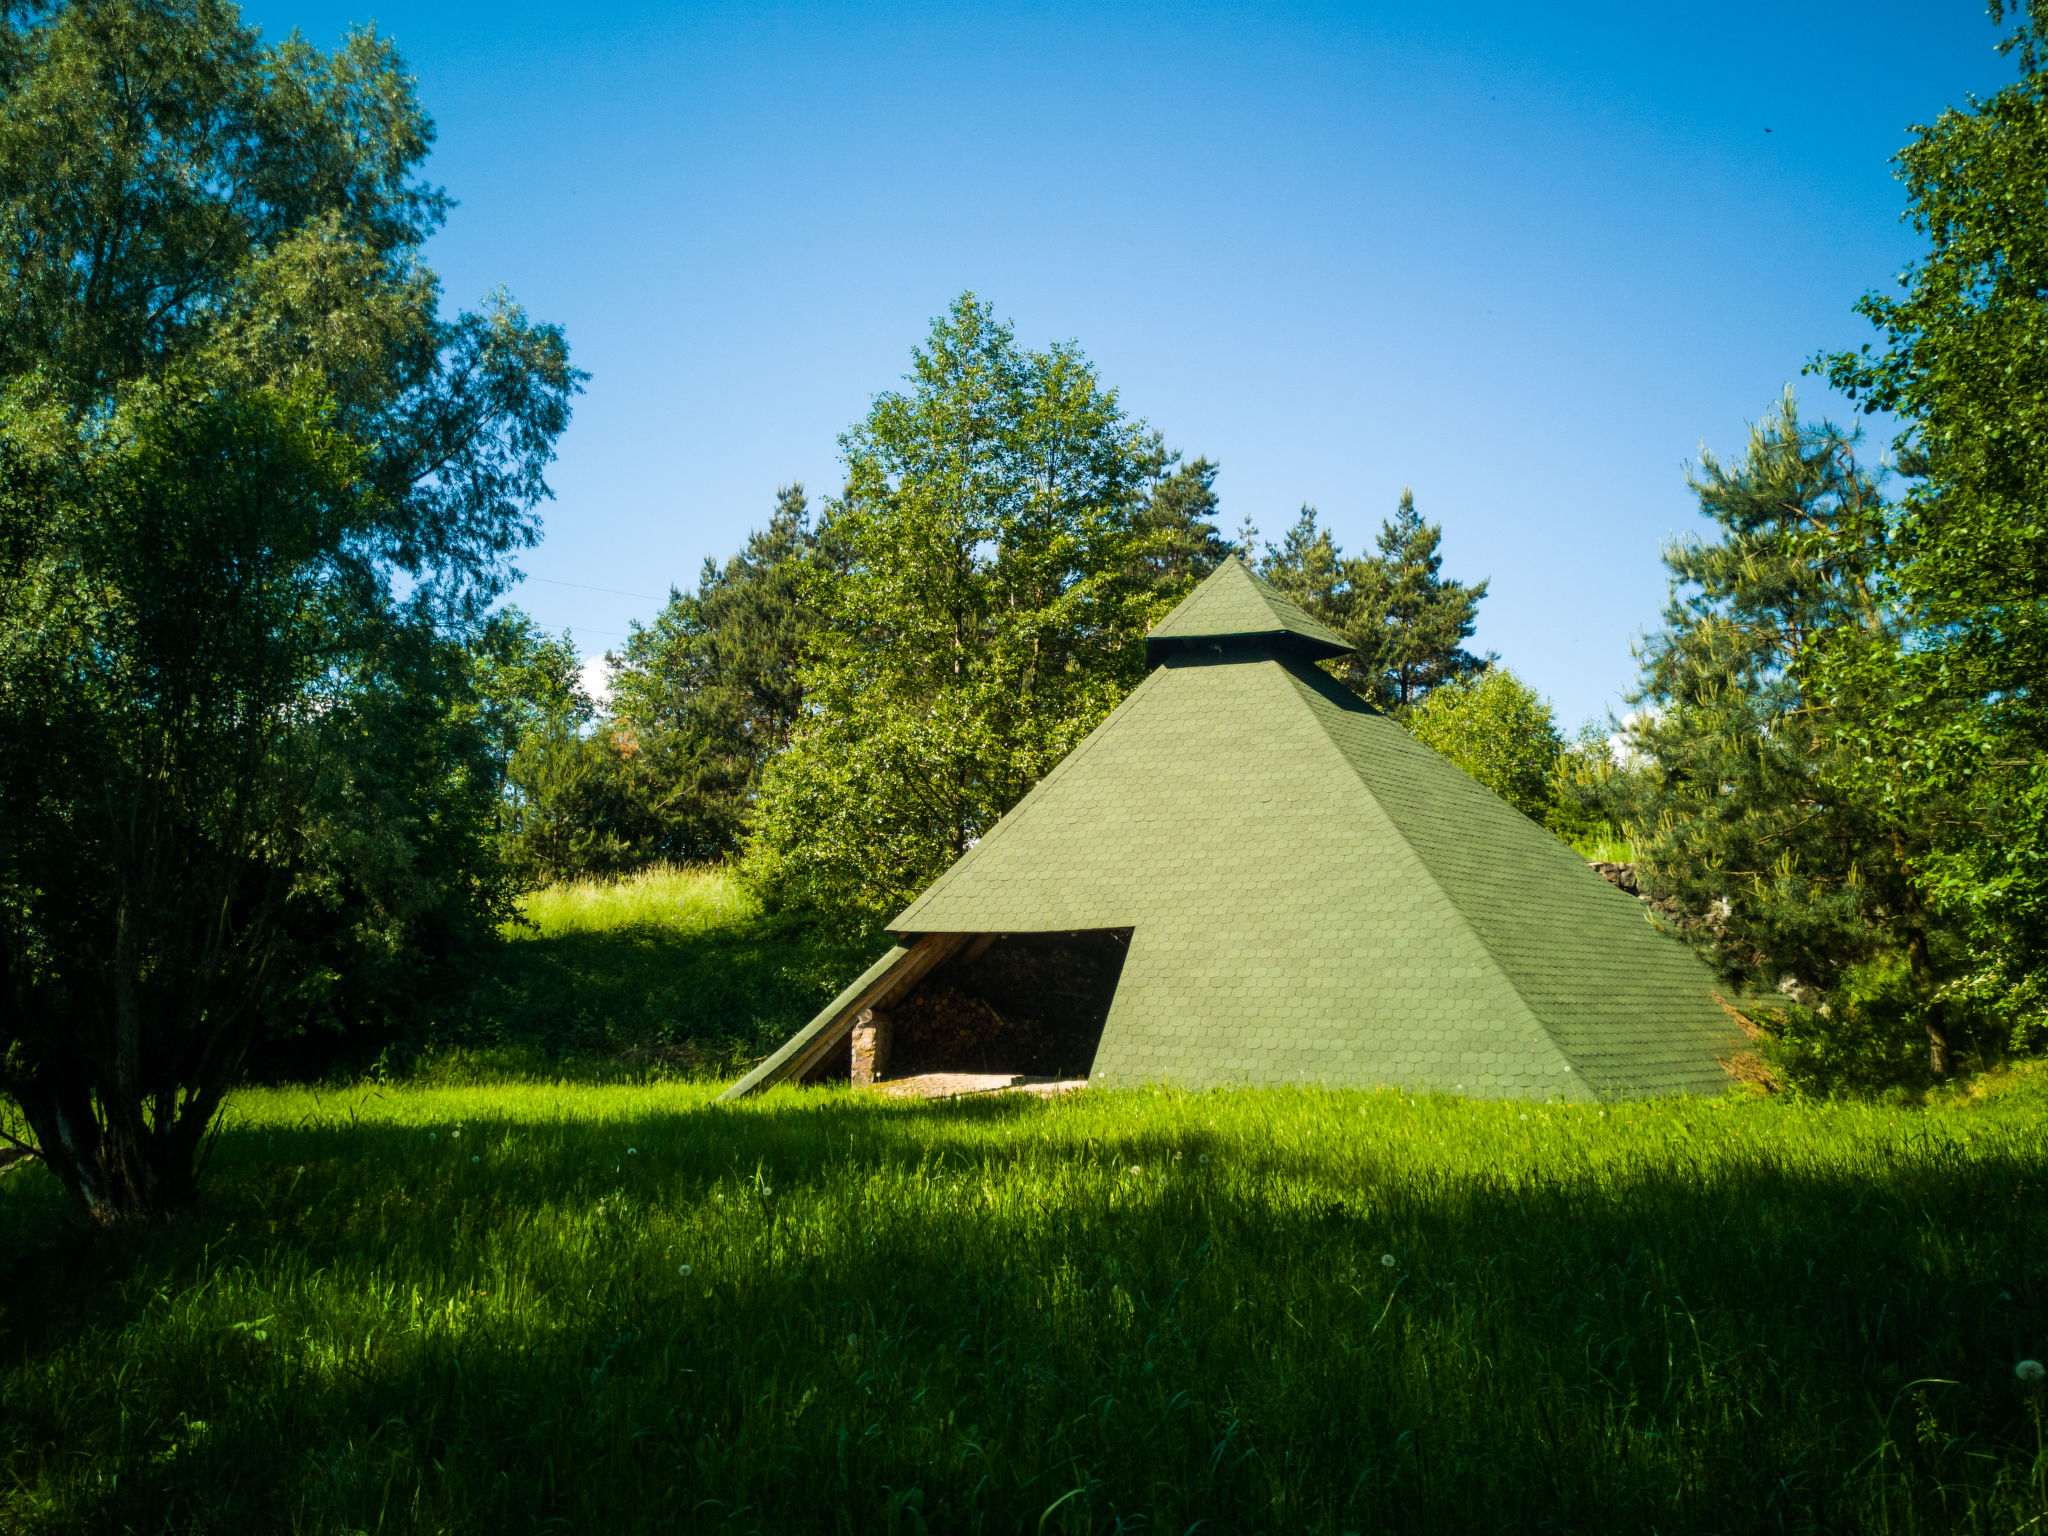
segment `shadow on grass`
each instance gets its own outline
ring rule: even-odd
[[[2012,1530],[2043,1514],[2039,1403],[2014,1381],[2013,1359],[2041,1352],[2048,1246],[2039,1230],[2039,1159],[1873,1142],[1856,1176],[1744,1150],[1535,1175],[1370,1155],[1338,1173],[1329,1158],[1241,1150],[1196,1128],[1135,1125],[1128,1135],[1021,1098],[885,1110],[825,1091],[766,1110],[706,1108],[617,1119],[228,1130],[203,1209],[170,1229],[60,1245],[13,1266],[0,1345],[0,1520],[33,1509],[38,1529],[1105,1530]]]

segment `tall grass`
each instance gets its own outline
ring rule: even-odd
[[[1586,1109],[1344,1092],[1096,1093],[923,1105],[817,1088],[721,1107],[701,1085],[250,1091],[234,1100],[200,1210],[168,1228],[89,1239],[64,1236],[52,1182],[37,1168],[0,1181],[0,1528],[29,1530],[1310,1532],[1467,1530],[2007,1532],[2048,1529],[2040,1395],[2015,1377],[2016,1360],[2048,1354],[2043,1094],[2029,1081],[2008,1094],[1920,1110],[1726,1099]]]
[[[1575,839],[1572,843],[1573,849],[1589,862],[1628,864],[1635,862],[1635,851],[1631,842],[1617,838],[1601,836]]]
[[[520,921],[506,925],[506,937],[513,941],[544,941],[574,934],[607,934],[623,930],[697,937],[759,919],[760,907],[721,866],[658,865],[619,880],[584,880],[558,884],[527,894],[520,903]]]
[[[433,1032],[427,1074],[482,1076],[572,1070],[584,1076],[626,1070],[637,1076],[729,1071],[772,1050],[887,946],[882,935],[843,931],[798,917],[770,915],[722,868],[658,867],[617,882],[577,882],[536,891],[523,899],[520,920],[506,926],[506,943],[465,1005]]]

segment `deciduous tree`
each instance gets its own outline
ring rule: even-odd
[[[1814,685],[1829,697],[1884,700],[1856,729],[1850,788],[1898,825],[1927,828],[1932,844],[1912,864],[1915,896],[1950,916],[1967,934],[1969,961],[1953,990],[1997,1011],[2019,1038],[2038,1037],[2048,1012],[2048,689],[2048,403],[2048,21],[2036,6],[1993,0],[1992,16],[2017,22],[2003,47],[2019,66],[2018,81],[1920,127],[1897,161],[1913,224],[1929,241],[1925,254],[1902,273],[1898,295],[1867,294],[1857,308],[1884,333],[1883,346],[1820,359],[1832,383],[1870,408],[1907,419],[1895,450],[1909,483],[1878,558],[1878,578],[1904,611],[1914,642],[1902,649],[1873,646],[1848,629],[1815,659]]]
[[[1549,703],[1507,669],[1496,665],[1476,677],[1437,685],[1404,719],[1410,733],[1532,819],[1548,824],[1554,807],[1552,780],[1563,745]]]
[[[368,32],[326,55],[295,37],[271,46],[214,0],[86,0],[0,10],[0,456],[0,1087],[22,1106],[38,1153],[96,1221],[163,1216],[191,1198],[197,1148],[256,1030],[330,1004],[366,973],[430,961],[452,933],[488,933],[507,896],[488,847],[498,783],[458,642],[502,582],[504,555],[531,539],[546,466],[578,382],[559,332],[530,324],[509,300],[447,320],[417,250],[446,203],[413,176],[432,134],[395,52]]]
[[[1158,462],[1148,430],[1130,419],[1075,345],[1025,350],[985,303],[963,294],[915,352],[908,388],[879,395],[866,419],[841,438],[849,475],[844,495],[831,504],[822,534],[834,550],[833,574],[806,587],[821,623],[801,679],[805,700],[787,748],[768,767],[751,831],[746,870],[777,901],[876,912],[912,894],[960,854],[1097,723],[1142,673],[1142,633],[1179,593],[1159,586],[1143,520],[1147,474]]]

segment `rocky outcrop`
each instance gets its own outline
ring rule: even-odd
[[[1628,894],[1646,900],[1640,888],[1635,864],[1592,861],[1590,867],[1611,883]]]
[[[1672,897],[1656,898],[1643,886],[1638,866],[1634,863],[1618,863],[1589,860],[1589,866],[1616,887],[1650,906],[1665,921],[1678,930],[1685,931],[1703,925],[1716,935],[1722,933],[1730,908],[1727,898],[1720,898],[1703,917],[1687,914]]]

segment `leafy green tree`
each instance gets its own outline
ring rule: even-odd
[[[1545,824],[1551,819],[1554,799],[1552,781],[1563,745],[1549,704],[1505,667],[1493,666],[1475,677],[1441,684],[1407,715],[1404,723],[1411,734],[1529,817]]]
[[[801,678],[805,703],[787,745],[764,774],[744,867],[757,886],[780,903],[872,913],[907,897],[955,859],[1100,720],[1142,673],[1142,633],[1176,593],[1155,586],[1143,513],[1147,472],[1158,463],[1151,441],[1072,343],[1031,352],[970,293],[957,300],[914,354],[908,390],[880,394],[866,419],[841,438],[849,475],[844,496],[831,505],[822,534],[834,552],[833,571],[806,584],[821,621]]]
[[[1899,631],[1871,583],[1884,538],[1886,508],[1874,477],[1856,462],[1853,437],[1827,423],[1802,423],[1790,393],[1751,433],[1744,458],[1733,465],[1706,455],[1690,484],[1716,537],[1675,542],[1664,553],[1674,589],[1660,629],[1645,639],[1631,746],[1634,771],[1611,777],[1606,788],[1612,810],[1628,831],[1653,891],[1689,923],[1688,934],[1732,982],[1816,1002],[1845,985],[1855,970],[1890,955],[1908,955],[1916,978],[1934,1071],[1947,1071],[1949,1047],[1942,1013],[1938,934],[1911,877],[1926,831],[1890,816],[1882,803],[1851,792],[1861,726],[1883,698],[1813,697],[1803,669],[1817,638],[1852,632],[1896,654]]]
[[[707,558],[695,594],[675,592],[650,627],[635,626],[623,650],[612,658],[612,725],[641,815],[631,842],[653,856],[683,859],[713,858],[736,851],[749,802],[768,760],[785,746],[804,706],[801,660],[817,621],[804,586],[823,556],[802,484],[781,488],[768,526],[751,534],[745,549],[721,566]]]
[[[488,884],[488,805],[442,728],[449,712],[427,687],[425,730],[403,720],[420,661],[445,672],[431,626],[395,607],[366,552],[387,506],[359,473],[363,456],[317,402],[263,393],[219,398],[204,386],[160,386],[85,429],[10,408],[0,465],[0,970],[0,1084],[26,1115],[38,1153],[94,1220],[161,1215],[189,1201],[200,1139],[259,1030],[333,990],[336,961],[365,954],[366,927],[405,944],[404,916],[449,904],[487,925],[505,894]],[[421,863],[463,883],[453,892],[421,885]],[[404,750],[425,741],[425,771]]]
[[[391,503],[381,555],[418,582],[423,599],[481,604],[498,590],[500,557],[537,537],[532,510],[547,493],[543,472],[579,381],[558,328],[532,324],[508,298],[443,319],[438,282],[418,252],[450,206],[444,193],[415,179],[434,133],[394,47],[368,30],[328,55],[295,35],[269,45],[223,0],[84,0],[0,12],[0,306],[0,376],[24,379],[76,411],[94,411],[125,385],[183,369],[225,388],[316,388],[333,403],[335,425],[367,448],[360,477]]]
[[[531,539],[545,468],[579,382],[558,331],[529,324],[509,301],[446,321],[417,250],[445,203],[411,178],[432,136],[398,58],[368,33],[328,56],[296,39],[268,46],[224,4],[107,2],[0,8],[0,371],[0,1086],[25,1113],[37,1152],[95,1221],[162,1216],[192,1198],[196,1152],[257,1031],[349,1001],[362,976],[431,968],[459,935],[489,934],[508,896],[489,849],[497,782],[458,641],[502,581],[504,554]]]
[[[563,730],[578,735],[594,721],[597,708],[582,684],[580,656],[568,632],[556,637],[543,632],[523,610],[509,605],[489,615],[468,644],[479,715],[501,775],[508,775],[522,742]]]
[[[612,734],[596,727],[598,710],[582,684],[580,657],[569,635],[547,636],[519,609],[508,607],[492,615],[471,643],[470,652],[481,717],[499,771],[498,850],[508,869],[523,887],[614,873],[646,859],[632,847],[628,827],[631,797],[625,761]]]
[[[1897,161],[1913,224],[1930,242],[1925,256],[1903,272],[1899,296],[1866,295],[1857,308],[1884,333],[1884,346],[1820,359],[1832,383],[1868,408],[1905,417],[1897,463],[1912,478],[1878,558],[1878,579],[1904,611],[1914,642],[1903,648],[1874,644],[1852,628],[1829,640],[1811,670],[1824,695],[1884,701],[1858,722],[1843,785],[1898,825],[1929,828],[1932,844],[1912,862],[1914,892],[1963,927],[1970,958],[1952,990],[1997,1011],[2020,1039],[2038,1035],[2048,1011],[2048,690],[2048,522],[2040,514],[2048,499],[2048,249],[2048,22],[2037,7],[1993,2],[1992,16],[2018,22],[2002,47],[2019,65],[2018,81],[1920,127]]]

